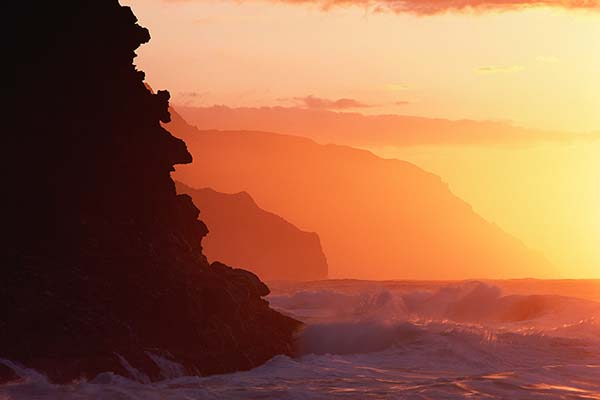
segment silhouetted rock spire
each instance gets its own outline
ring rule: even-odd
[[[147,29],[140,27],[132,11],[115,0],[78,0],[14,5],[16,45],[13,50],[16,72],[14,100],[15,144],[9,149],[17,170],[15,183],[5,194],[16,206],[8,211],[9,262],[3,263],[0,296],[0,357],[42,370],[59,382],[108,370],[127,375],[122,358],[153,379],[161,378],[161,370],[150,353],[182,363],[189,373],[217,373],[254,367],[278,353],[290,353],[292,336],[299,323],[270,309],[262,298],[269,290],[252,273],[217,264],[210,267],[202,253],[201,238],[208,232],[189,196],[177,195],[170,174],[175,164],[192,162],[184,142],[172,136],[160,123],[169,121],[168,91],[150,92],[143,83],[144,75],[132,63],[136,48],[150,39]]]

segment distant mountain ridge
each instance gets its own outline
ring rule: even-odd
[[[347,277],[369,279],[395,279],[400,278],[433,279],[496,278],[522,277],[539,268],[553,269],[546,259],[474,212],[471,206],[451,193],[439,177],[405,161],[380,158],[369,152],[345,146],[318,144],[306,138],[263,132],[233,131],[201,131],[187,123],[177,113],[173,113],[173,122],[167,126],[185,140],[195,160],[194,165],[178,167],[175,175],[178,180],[197,187],[208,186],[223,192],[247,191],[264,207],[284,217],[300,228],[319,233],[329,264],[330,277]]]
[[[320,244],[319,236],[315,233],[302,231],[281,217],[260,208],[248,193],[242,192],[231,194],[221,193],[209,188],[195,189],[176,181],[177,192],[191,196],[194,203],[201,211],[201,217],[207,226],[210,233],[202,241],[203,250],[210,261],[218,260],[230,265],[235,265],[250,270],[264,280],[289,280],[302,281],[326,279],[328,270],[327,261]]]
[[[394,147],[436,145],[521,145],[535,142],[554,141],[570,141],[576,139],[596,140],[600,138],[600,133],[581,134],[533,129],[516,126],[508,122],[494,121],[454,120],[404,115],[365,115],[360,113],[290,107],[229,107],[225,106],[197,107],[177,106],[178,112],[191,124],[202,130],[245,130],[274,132],[311,138],[320,143],[332,143],[363,147],[390,146]]]

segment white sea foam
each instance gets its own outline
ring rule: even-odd
[[[284,289],[275,289],[269,300],[274,307],[307,321],[307,325],[299,337],[300,357],[293,359],[281,355],[251,371],[208,377],[183,377],[175,364],[164,365],[165,381],[144,383],[105,373],[88,382],[76,382],[69,385],[52,385],[41,375],[5,360],[1,360],[25,380],[0,387],[0,399],[328,399],[332,398],[367,399],[451,399],[474,398],[511,399],[600,399],[600,303],[552,294],[506,295],[497,287],[477,282],[418,287],[370,282],[350,282],[341,286],[335,282],[322,282],[313,287],[287,285]]]

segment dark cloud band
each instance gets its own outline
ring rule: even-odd
[[[371,106],[354,99],[346,98],[342,98],[334,100],[318,97],[310,95],[305,97],[297,97],[293,99],[298,105],[308,109],[331,110],[340,110],[371,107]]]
[[[450,12],[480,12],[504,10],[515,10],[536,7],[547,7],[569,9],[592,10],[600,10],[600,0],[271,0],[277,2],[295,4],[315,4],[326,10],[337,6],[356,5],[369,8],[377,12],[391,11],[398,13],[410,13],[422,15],[432,15]],[[167,2],[189,2],[195,0],[163,0]]]

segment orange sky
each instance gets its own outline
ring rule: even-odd
[[[392,113],[442,118],[510,121],[523,127],[568,132],[600,132],[600,12],[593,10],[567,10],[568,5],[585,3],[548,0],[543,3],[565,6],[500,11],[487,9],[486,1],[443,0],[436,2],[399,1],[394,3],[355,0],[359,5],[323,9],[323,3],[295,5],[267,2],[128,0],[121,2],[132,6],[142,25],[150,29],[153,41],[139,50],[137,62],[155,89],[169,88],[175,105],[281,106],[353,111],[369,114]],[[596,246],[600,233],[600,144],[584,142],[519,145],[520,146],[438,146],[404,147],[363,146],[383,156],[405,159],[441,176],[455,193],[473,205],[476,211],[546,255],[558,268],[560,277],[600,277],[600,246]],[[411,13],[377,12],[376,8],[389,8],[389,4],[400,4]],[[466,12],[443,11],[461,4],[475,4],[477,9]],[[502,9],[528,1],[495,1]],[[543,271],[525,271],[525,276],[549,276]],[[434,8],[423,11],[415,8],[424,4]],[[584,4],[598,8],[598,2],[591,1]],[[435,15],[418,15],[440,11]]]
[[[142,24],[150,29],[153,41],[139,50],[139,62],[155,87],[171,89],[175,103],[226,104],[230,106],[293,105],[308,95],[334,100],[342,98],[353,99],[364,105],[360,110],[367,113],[398,113],[456,119],[460,118],[510,120],[526,126],[575,131],[600,130],[600,101],[597,96],[600,91],[600,15],[597,11],[567,10],[560,8],[545,8],[520,11],[451,13],[431,16],[377,12],[365,7],[335,7],[325,11],[317,5],[291,5],[267,2],[125,0],[135,11]],[[444,0],[433,3],[461,3],[458,1]],[[549,1],[553,3],[577,3],[568,1]],[[501,4],[515,1],[496,1]]]

